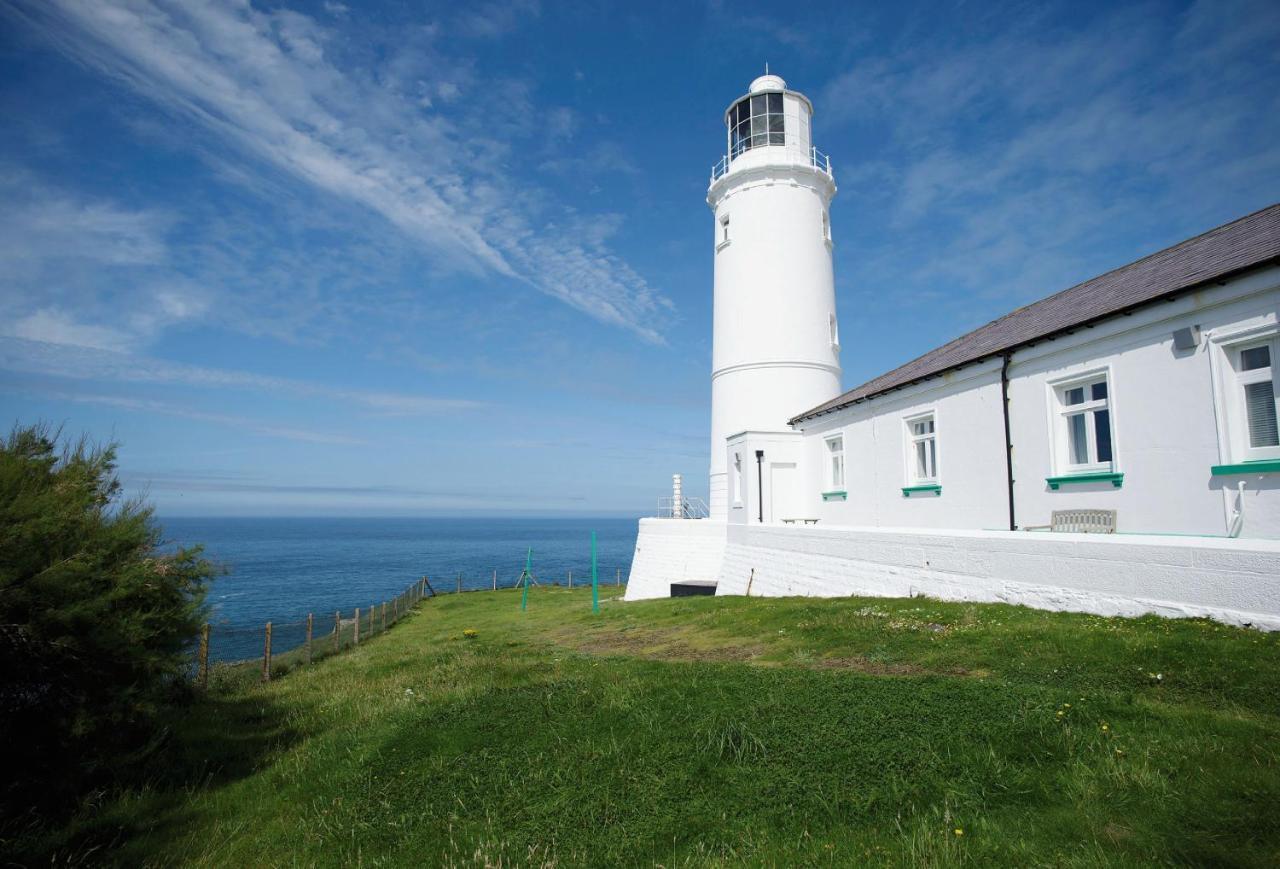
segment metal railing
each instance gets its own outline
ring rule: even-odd
[[[830,156],[820,151],[815,147],[811,147],[808,152],[807,159],[804,163],[826,173],[829,176],[833,177]],[[711,184],[728,173],[733,158],[726,154],[712,167],[710,179]],[[790,154],[795,152],[787,149]]]
[[[709,508],[703,499],[696,497],[684,497],[678,500],[672,496],[663,496],[658,498],[658,505],[657,518],[703,519],[709,517]]]

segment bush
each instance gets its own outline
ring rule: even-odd
[[[139,500],[122,500],[115,472],[115,444],[96,448],[83,441],[59,448],[60,433],[34,426],[16,427],[0,444],[0,733],[8,758],[0,799],[6,816],[70,806],[77,795],[136,769],[163,740],[165,715],[190,696],[191,647],[205,618],[205,587],[214,570],[197,548],[164,554],[151,508]]]

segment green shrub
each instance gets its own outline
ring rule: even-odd
[[[191,648],[205,616],[204,593],[213,569],[197,548],[164,554],[151,508],[139,500],[122,500],[115,472],[115,444],[97,448],[84,441],[59,447],[60,434],[43,426],[15,427],[6,439],[0,439],[0,734],[8,760],[0,797],[9,818],[70,806],[79,794],[135,770],[163,740],[165,715],[190,695]]]

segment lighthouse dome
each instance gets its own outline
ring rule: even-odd
[[[781,91],[786,89],[786,82],[780,77],[776,75],[767,74],[754,79],[749,87],[749,93],[757,93],[767,91]]]

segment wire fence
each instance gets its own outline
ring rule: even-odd
[[[358,645],[389,629],[408,614],[424,598],[446,594],[520,588],[524,574],[517,575],[512,581],[501,581],[495,569],[488,587],[459,572],[454,580],[432,582],[426,575],[392,599],[343,612],[309,613],[306,619],[286,622],[267,621],[261,627],[204,624],[196,653],[195,682],[198,688],[205,689],[260,678],[264,683],[299,666],[304,666]],[[568,570],[565,575],[545,576],[529,573],[529,585],[576,586],[591,585],[591,578]],[[615,570],[612,583],[601,581],[600,585],[623,586],[621,568]]]

